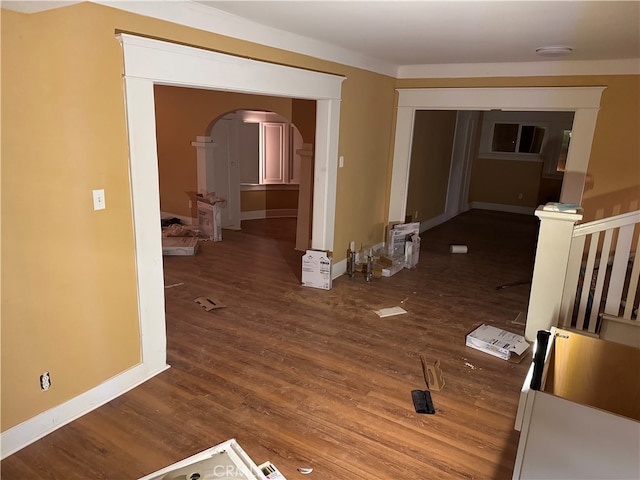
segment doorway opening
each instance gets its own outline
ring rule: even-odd
[[[165,85],[305,99],[316,101],[316,125],[314,155],[315,159],[312,232],[312,248],[332,250],[333,246],[337,171],[338,130],[340,110],[341,86],[344,77],[248,59],[128,34],[118,34],[117,38],[122,45],[124,54],[124,79],[130,158],[130,169],[141,338],[141,360],[132,384],[141,382],[166,368],[166,326],[165,322],[157,148],[154,95],[154,85]]]

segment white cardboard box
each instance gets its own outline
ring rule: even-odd
[[[198,214],[198,226],[204,235],[215,242],[222,240],[222,236],[220,203],[211,203],[201,200],[197,200]]]
[[[308,250],[302,257],[302,285],[326,290],[330,290],[332,286],[332,258],[324,251]]]
[[[482,324],[466,336],[466,346],[476,349],[505,360],[510,360],[519,361],[529,346],[524,337],[486,324]]]
[[[188,236],[190,237],[162,237],[162,249],[163,255],[170,256],[189,256],[195,255],[198,247],[198,237]]]
[[[164,468],[148,475],[138,480],[181,480],[187,478],[199,478],[206,479],[221,478],[243,480],[265,480],[266,476],[235,440],[231,439]]]

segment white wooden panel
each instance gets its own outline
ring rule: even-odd
[[[581,331],[584,327],[584,322],[590,293],[598,242],[599,240],[599,231],[591,235],[589,246],[589,252],[584,274],[582,289],[577,316],[577,321],[576,328]]]
[[[611,249],[613,230],[607,230],[605,234],[599,265],[596,283],[589,320],[588,331],[592,333],[595,333],[604,286],[607,273],[608,260]]]
[[[577,287],[579,279],[582,256],[584,251],[585,237],[581,236],[572,240],[564,286],[563,290],[563,294],[559,317],[559,325],[569,327],[571,326],[577,292]]]
[[[631,320],[634,305],[634,301],[637,295],[639,279],[640,275],[640,261],[638,253],[636,250],[629,286],[627,292],[626,303],[623,315],[623,319]]]
[[[620,304],[622,297],[630,251],[633,232],[635,225],[627,225],[619,229],[611,275],[606,296],[606,302],[604,310],[605,313],[618,316],[620,309]]]
[[[240,173],[241,183],[256,184],[260,184],[259,173],[259,123],[245,123],[241,122],[239,125],[240,133]]]
[[[286,128],[285,124],[281,123],[264,122],[262,125],[262,166],[261,171],[263,184],[279,184],[286,183],[286,166],[287,162],[286,153],[286,145],[285,134]]]
[[[524,429],[520,439],[523,449],[516,461],[513,479],[590,480],[615,479],[640,479],[640,463],[638,453],[640,449],[640,424],[635,421],[600,410],[582,405],[538,391],[532,393],[534,397],[531,415],[526,433]]]

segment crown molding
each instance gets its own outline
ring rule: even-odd
[[[461,78],[484,77],[516,77],[549,76],[594,75],[635,75],[640,74],[640,59],[634,59],[575,61],[570,60],[509,63],[486,63],[407,65],[398,67],[397,78],[402,79],[431,78]]]
[[[90,0],[94,3],[145,16],[178,24],[205,31],[309,56],[394,77],[397,73],[397,66],[330,44],[270,27],[194,2],[186,1],[144,2],[132,2],[113,0]]]
[[[260,24],[238,16],[192,1],[150,1],[88,0],[93,3],[201,30],[321,59],[401,79],[436,78],[527,77],[538,76],[609,75],[640,75],[640,58],[605,60],[543,60],[535,62],[396,65],[363,55],[351,50]],[[25,13],[31,13],[81,3],[74,0],[50,1],[22,1],[2,0],[2,7]]]

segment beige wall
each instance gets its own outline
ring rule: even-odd
[[[315,144],[316,116],[316,102],[302,99],[292,99],[292,121],[298,129],[303,138],[304,143]]]
[[[534,208],[538,206],[538,195],[543,166],[543,162],[535,162],[519,160],[502,160],[479,158],[473,162],[469,193],[469,202],[482,202],[516,206],[530,207]],[[518,195],[522,195],[521,200]]]
[[[414,120],[414,131],[412,147],[406,212],[416,220],[422,222],[435,218],[445,212],[448,185],[456,122],[456,111],[417,111]],[[414,218],[417,211],[418,217]]]
[[[250,191],[241,191],[241,212],[277,210],[297,210],[298,204],[298,190],[286,190],[268,189],[270,190]]]
[[[585,221],[639,209],[638,198],[640,194],[640,143],[637,138],[640,127],[640,75],[610,75],[604,76],[586,75],[584,76],[495,78],[445,79],[401,79],[396,81],[396,88],[481,87],[596,86],[606,86],[602,98],[587,174],[588,174],[583,201]]]
[[[81,5],[77,8],[54,10],[30,17],[2,10],[1,26],[2,56],[2,298],[1,389],[2,431],[78,395],[140,362],[140,342],[127,149],[122,82],[122,63],[112,26],[95,17],[96,9]],[[92,189],[105,188],[107,210],[92,211]],[[39,376],[46,371],[51,373],[52,387],[47,393],[40,390]]]
[[[1,347],[2,431],[64,402],[118,374],[141,361],[127,139],[124,105],[122,51],[114,35],[118,29],[236,54],[345,76],[341,106],[339,155],[345,156],[345,168],[338,170],[335,239],[336,250],[346,250],[349,241],[375,243],[382,241],[386,215],[390,143],[390,121],[394,105],[393,78],[123,12],[96,4],[84,3],[30,15],[1,10],[2,104],[2,332]],[[105,188],[107,210],[92,211],[91,189]],[[54,386],[46,394],[39,390],[39,375],[50,370]],[[191,132],[181,132],[187,142],[182,151],[170,152],[176,158],[193,153]],[[214,116],[209,111],[197,122],[203,132]],[[176,201],[188,204],[181,193]],[[180,122],[174,121],[172,127],[180,130]],[[180,178],[185,185],[193,180]]]

